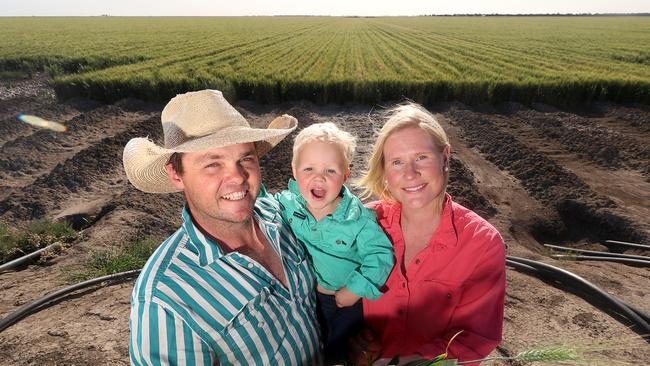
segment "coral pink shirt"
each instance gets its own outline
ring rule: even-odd
[[[364,316],[367,325],[381,337],[382,357],[392,357],[397,354],[406,355],[417,353],[429,359],[444,353],[449,339],[460,330],[464,330],[453,342],[449,348],[449,358],[457,358],[462,361],[480,359],[487,355],[501,342],[505,291],[505,247],[502,237],[493,226],[472,211],[452,201],[451,197],[447,194],[440,223],[427,246],[405,266],[403,262],[405,245],[400,224],[401,204],[382,201],[367,205],[377,210],[378,222],[394,245],[395,265],[384,287],[385,294],[376,301],[363,300]]]

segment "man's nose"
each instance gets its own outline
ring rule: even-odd
[[[239,184],[244,182],[248,177],[248,173],[240,163],[230,164],[227,170],[225,178],[228,182],[237,183]]]

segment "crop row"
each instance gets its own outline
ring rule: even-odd
[[[538,101],[556,104],[578,104],[602,99],[627,102],[650,102],[650,74],[647,61],[650,54],[644,46],[650,39],[650,17],[513,17],[483,18],[473,17],[347,18],[323,17],[174,18],[0,18],[0,25],[10,36],[0,40],[0,70],[49,70],[56,76],[52,83],[60,97],[83,96],[109,101],[127,97],[164,100],[182,91],[204,88],[222,88],[230,97],[269,102],[304,98],[318,102],[377,102],[406,98],[426,103],[444,100],[459,100],[470,103],[513,101],[527,102]]]

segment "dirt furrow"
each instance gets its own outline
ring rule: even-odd
[[[618,238],[625,241],[642,242],[647,239],[648,233],[641,223],[631,221],[619,207],[610,199],[597,194],[577,176],[565,169],[533,147],[529,147],[501,128],[491,118],[469,110],[456,103],[444,112],[444,116],[462,129],[464,139],[480,150],[485,157],[502,169],[508,171],[519,180],[531,196],[558,212],[564,223],[564,227],[560,231],[557,227],[537,229],[536,235],[552,241],[576,240],[587,238],[594,240]]]
[[[116,106],[110,105],[74,117],[66,124],[70,130],[63,133],[59,133],[47,130],[39,130],[27,136],[22,136],[7,142],[0,149],[0,177],[3,183],[1,188],[17,188],[26,186],[33,182],[35,178],[46,175],[58,164],[72,157],[83,149],[96,144],[107,137],[128,129],[130,125],[151,116],[127,112]]]
[[[610,169],[620,169],[626,167],[639,171],[650,181],[650,147],[647,142],[650,138],[650,133],[645,133],[638,129],[636,131],[638,136],[632,137],[627,134],[621,133],[600,123],[603,118],[585,117],[565,112],[541,112],[513,103],[505,105],[507,120],[511,125],[525,124],[530,126],[540,135],[551,141],[557,141],[563,144],[569,150],[581,158]],[[644,140],[647,143],[639,143]]]
[[[112,172],[116,166],[121,165],[121,158],[123,147],[130,138],[141,136],[151,136],[156,139],[161,133],[154,133],[159,127],[158,118],[154,116],[136,122],[130,121],[123,126],[123,131],[108,137],[101,138],[102,128],[93,132],[98,137],[94,144],[74,153],[68,160],[58,164],[47,173],[39,176],[30,185],[19,191],[14,191],[0,202],[0,217],[6,220],[7,216],[11,216],[13,221],[40,219],[61,208],[61,203],[71,198],[83,190],[92,190],[99,184],[117,184],[112,176],[108,176],[106,172]]]
[[[533,148],[557,163],[565,169],[578,177],[594,192],[599,195],[610,199],[636,221],[643,223],[650,214],[650,184],[640,173],[622,167],[605,169],[600,168],[591,161],[575,153],[560,141],[549,137],[548,133],[543,133],[535,126],[527,123],[525,118],[520,120],[516,114],[506,117],[495,115],[490,117],[490,121],[494,123],[502,130],[507,132],[524,144]],[[562,133],[558,131],[551,134]]]

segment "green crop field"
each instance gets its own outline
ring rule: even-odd
[[[244,17],[134,18],[112,17],[75,18],[0,18],[0,72],[46,70],[55,77],[52,82],[60,97],[83,96],[108,101],[126,97],[161,100],[188,90],[207,88],[221,89],[232,99],[251,99],[263,102],[304,99],[320,102],[376,102],[408,98],[425,103],[452,100],[474,103],[509,101],[578,104],[598,100],[650,103],[650,17],[600,17],[405,17],[383,18],[297,17]]]

